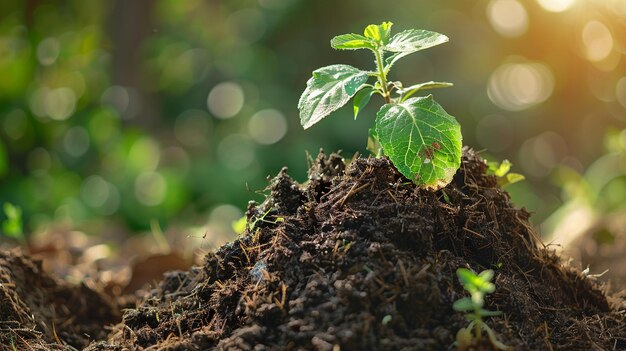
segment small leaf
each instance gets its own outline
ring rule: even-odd
[[[15,238],[19,238],[23,235],[22,212],[20,208],[11,204],[7,202],[3,205],[4,212],[7,218],[2,224],[2,229],[5,235]]]
[[[458,277],[461,284],[465,287],[470,286],[474,286],[476,281],[479,277],[474,272],[468,269],[464,268],[460,268],[456,270],[457,277]]]
[[[398,91],[402,95],[402,99],[405,100],[407,99],[418,91],[431,89],[451,87],[454,84],[446,82],[437,82],[431,81],[429,82],[421,83],[410,86],[402,89]]]
[[[458,300],[453,303],[453,309],[456,311],[461,312],[470,311],[475,309],[475,306],[472,301],[469,297],[465,297]]]
[[[401,173],[419,185],[434,190],[440,189],[449,183],[460,166],[462,139],[459,123],[451,116],[437,103],[433,100],[432,96],[407,99],[403,102],[384,105],[377,114],[376,123],[376,132],[385,153]]]
[[[388,44],[384,48],[385,50],[393,52],[411,53],[442,44],[449,41],[448,37],[442,34],[430,31],[418,29],[409,29],[411,30],[406,30],[395,35],[390,39]]]
[[[488,162],[489,172],[497,177],[502,177],[508,173],[512,165],[512,164],[509,160],[505,159],[501,163],[495,162]]]
[[[368,73],[347,65],[333,65],[321,68],[313,72],[312,78],[307,81],[307,87],[300,98],[298,105],[300,112],[301,125],[306,129],[318,122],[323,118],[344,105],[356,92],[362,88],[368,78]]]
[[[457,333],[456,336],[456,344],[457,350],[466,350],[470,348],[472,346],[473,342],[473,338],[472,331],[471,327],[467,327],[465,328],[460,328]]]
[[[366,107],[370,100],[372,95],[377,91],[371,87],[365,87],[356,94],[353,100],[354,115],[355,121],[358,115],[358,114],[362,109]]]
[[[331,45],[334,49],[345,50],[352,50],[361,49],[365,48],[375,50],[375,43],[369,38],[365,37],[361,35],[351,33],[337,36],[330,40]]]
[[[525,176],[521,174],[517,173],[508,173],[505,178],[506,180],[507,181],[503,184],[501,184],[502,187],[516,183],[525,179]]]
[[[478,274],[478,278],[483,282],[490,282],[494,275],[494,274],[493,270],[485,270]]]
[[[500,311],[492,311],[480,308],[478,311],[479,314],[484,317],[490,317],[502,315],[502,312]]]
[[[364,36],[373,40],[377,43],[386,44],[389,40],[390,35],[391,31],[391,28],[393,24],[392,22],[384,22],[380,25],[376,25],[372,24],[367,26],[364,31]]]
[[[388,324],[392,320],[392,316],[390,315],[385,315],[382,320],[382,325],[384,326]]]
[[[235,233],[240,235],[244,233],[247,226],[247,218],[246,216],[242,216],[241,218],[237,220],[232,222],[231,226]]]

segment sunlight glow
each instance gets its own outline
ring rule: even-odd
[[[503,109],[511,111],[518,111],[526,109],[536,105],[548,99],[552,93],[554,86],[554,77],[550,69],[544,63],[511,63],[503,64],[494,71],[489,80],[487,92],[489,97],[492,102]]]
[[[493,28],[501,35],[507,37],[516,37],[525,33],[528,28],[528,14],[522,3],[516,0],[492,0],[487,7],[487,16]]]
[[[568,9],[574,4],[575,0],[537,0],[540,6],[541,6],[546,10],[552,12],[562,12]]]
[[[590,61],[595,62],[605,60],[611,53],[614,46],[614,40],[612,34],[605,24],[596,20],[592,20],[585,25],[582,32],[582,41],[586,58]]]

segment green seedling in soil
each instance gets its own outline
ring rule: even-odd
[[[240,235],[244,233],[247,228],[251,233],[256,226],[258,222],[264,222],[274,224],[284,222],[284,217],[277,217],[272,221],[264,219],[270,213],[271,209],[266,212],[260,217],[256,218],[251,222],[248,223],[247,218],[245,215],[239,219],[235,221],[233,221],[231,225],[233,230]]]
[[[490,311],[483,308],[485,296],[495,291],[495,286],[491,281],[494,275],[493,270],[486,270],[478,274],[466,268],[459,268],[456,273],[465,290],[471,294],[471,296],[462,298],[454,302],[453,309],[459,312],[464,312],[466,319],[470,322],[468,326],[459,330],[456,337],[456,345],[458,350],[466,350],[481,343],[483,335],[483,331],[487,334],[489,342],[496,348],[502,350],[506,350],[510,348],[497,340],[495,333],[483,320],[484,317],[498,316],[502,313],[498,311]]]
[[[340,50],[351,50],[364,49],[369,50],[374,54],[375,70],[369,71],[342,64],[323,67],[314,71],[299,101],[300,118],[302,126],[307,129],[344,105],[353,97],[353,107],[355,120],[375,94],[382,96],[385,103],[377,113],[374,127],[370,129],[369,148],[378,156],[385,154],[404,176],[423,187],[436,190],[448,184],[460,166],[461,159],[462,137],[459,123],[436,102],[431,95],[419,97],[412,96],[423,90],[453,86],[446,82],[428,82],[404,86],[402,82],[390,80],[388,76],[394,64],[400,59],[412,53],[447,42],[449,37],[435,32],[419,29],[410,29],[391,35],[392,22],[384,22],[380,25],[368,25],[362,34],[345,34],[334,37],[330,43],[333,48]],[[372,78],[374,83],[368,83]]]
[[[2,224],[2,230],[5,235],[9,237],[13,238],[17,240],[26,248],[27,246],[27,242],[23,232],[22,212],[20,208],[8,202],[4,204],[3,208],[6,219]]]
[[[502,187],[516,183],[525,179],[524,175],[517,173],[509,173],[513,163],[506,159],[500,163],[496,162],[488,162],[488,174],[496,175],[498,184]]]

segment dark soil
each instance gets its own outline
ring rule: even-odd
[[[340,156],[320,154],[311,167],[307,184],[297,184],[283,170],[271,181],[267,200],[261,204],[250,204],[247,216],[252,227],[239,239],[206,256],[204,265],[187,271],[170,271],[136,308],[124,310],[121,323],[114,327],[108,337],[89,329],[91,318],[82,319],[80,303],[72,305],[73,321],[41,313],[30,319],[30,313],[10,311],[15,317],[5,318],[5,307],[29,295],[30,291],[2,287],[2,342],[17,335],[26,342],[36,341],[44,349],[60,349],[63,341],[80,348],[86,339],[74,340],[74,336],[86,330],[93,342],[86,350],[428,350],[452,350],[456,332],[468,324],[463,315],[451,309],[454,301],[466,295],[454,272],[461,266],[475,270],[494,269],[496,291],[486,297],[486,309],[502,311],[503,315],[486,320],[502,342],[517,350],[626,350],[625,300],[609,300],[597,283],[574,268],[566,267],[556,255],[542,245],[528,221],[529,212],[513,207],[506,192],[497,187],[495,177],[485,174],[486,164],[472,152],[465,149],[462,166],[450,185],[436,192],[419,189],[394,169],[387,159],[359,158],[346,166]],[[56,301],[53,297],[65,295],[47,291],[41,301],[16,305],[28,311]],[[3,275],[24,276],[11,272],[12,263],[1,263]],[[488,342],[482,342],[475,350],[490,349]],[[59,332],[79,327],[75,335]],[[23,336],[17,329],[28,329]],[[3,326],[10,320],[15,324]]]
[[[107,332],[102,326],[119,321],[119,308],[112,300],[85,285],[74,286],[56,279],[42,271],[41,262],[29,258],[16,251],[10,252],[0,251],[0,350],[67,350],[86,347],[90,341],[106,338]]]

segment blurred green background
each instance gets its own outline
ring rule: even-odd
[[[374,102],[355,123],[349,106],[306,132],[300,127],[296,103],[312,70],[328,64],[345,63],[365,68],[374,66],[367,52],[338,52],[329,48],[329,39],[338,34],[361,31],[367,24],[393,21],[395,31],[417,27],[448,34],[451,43],[404,58],[391,75],[407,84],[431,80],[454,82],[455,87],[433,92],[439,102],[462,123],[465,144],[484,151],[483,155],[493,160],[510,159],[527,180],[509,187],[515,202],[533,212],[536,225],[580,194],[584,171],[605,153],[618,153],[616,181],[611,183],[608,211],[625,204],[624,155],[626,143],[626,39],[626,0],[446,0],[430,1],[228,0],[165,0],[103,1],[5,0],[0,3],[0,203],[11,202],[23,209],[26,232],[42,232],[61,225],[94,234],[114,230],[129,233],[149,230],[151,221],[158,220],[161,227],[206,228],[228,233],[231,221],[241,216],[248,200],[261,200],[267,177],[286,165],[296,180],[306,180],[306,152],[342,150],[346,158],[365,150],[369,120],[374,119]]]

